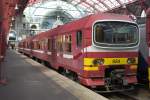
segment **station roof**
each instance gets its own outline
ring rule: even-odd
[[[35,22],[31,20],[34,20],[35,20],[36,23],[38,19],[40,21],[44,19],[45,21],[46,17],[48,19],[50,19],[51,16],[51,20],[52,19],[57,16],[59,16],[64,17],[62,18],[66,20],[63,22],[67,22],[74,19],[77,19],[90,14],[100,12],[105,12],[110,11],[114,9],[116,9],[120,7],[125,8],[127,4],[133,3],[139,0],[29,0],[28,3],[28,5],[24,12],[24,13],[26,16],[27,20],[30,20],[29,22]],[[68,20],[69,19],[71,20]],[[52,20],[51,21],[52,23]]]
[[[121,6],[125,6],[123,5],[128,4],[136,1],[138,0],[72,0],[71,3],[76,6],[80,6],[87,9],[89,12],[93,12],[98,11],[102,12],[112,10],[112,9],[117,8]]]
[[[137,0],[29,0],[29,5],[32,5],[36,3],[40,3],[43,2],[41,3],[47,2],[58,1],[56,2],[63,1],[64,1],[73,5],[76,7],[78,7],[84,9],[85,9],[89,12],[98,12],[96,11],[101,12],[103,12],[111,10],[122,6],[123,7],[127,4],[132,3],[136,1],[139,1]]]

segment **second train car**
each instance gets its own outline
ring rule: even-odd
[[[97,13],[74,21],[50,30],[39,34],[29,39],[24,40],[18,45],[20,46],[19,51],[29,55],[34,58],[36,58],[49,63],[53,68],[57,70],[61,73],[65,73],[66,74],[73,79],[78,81],[82,84],[88,87],[95,88],[100,88],[102,87],[106,89],[103,91],[119,91],[127,89],[130,89],[133,85],[137,83],[137,77],[136,79],[138,60],[139,40],[139,30],[138,26],[130,17],[126,15],[122,15],[105,13]]]

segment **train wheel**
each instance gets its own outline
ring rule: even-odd
[[[78,83],[80,83],[78,76],[76,73],[73,73],[73,74],[74,79],[72,79]]]
[[[50,62],[44,61],[44,65],[48,67],[49,69],[51,67],[49,63]]]
[[[41,60],[41,64],[45,66],[45,61]]]
[[[60,67],[58,70],[58,74],[59,73],[65,76],[66,74],[64,68]]]
[[[43,63],[42,62],[39,58],[38,61],[39,63]]]
[[[68,74],[67,72],[67,77],[70,79],[79,83],[78,75],[74,72],[70,71],[69,72]]]

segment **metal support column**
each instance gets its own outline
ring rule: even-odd
[[[0,22],[0,86],[1,84],[4,85],[7,83],[5,77],[4,79],[3,68],[2,63],[4,60],[5,46],[5,42],[4,44],[5,40],[5,35],[3,31],[2,30],[2,26]]]
[[[146,20],[146,31],[147,43],[149,48],[148,52],[149,50],[148,63],[148,75],[149,87],[150,89],[150,8],[148,8],[146,12],[147,15]]]

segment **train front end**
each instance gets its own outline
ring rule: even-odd
[[[139,36],[139,30],[137,24],[127,21],[120,21],[116,20],[118,21],[98,21],[93,24],[92,33],[92,45],[88,46],[83,50],[84,54],[83,63],[83,74],[80,78],[81,83],[82,83],[87,86],[89,86],[93,88],[98,88],[105,87],[106,91],[119,91],[127,89],[131,89],[133,85],[137,83],[137,77],[136,79],[138,60],[138,56]]]

